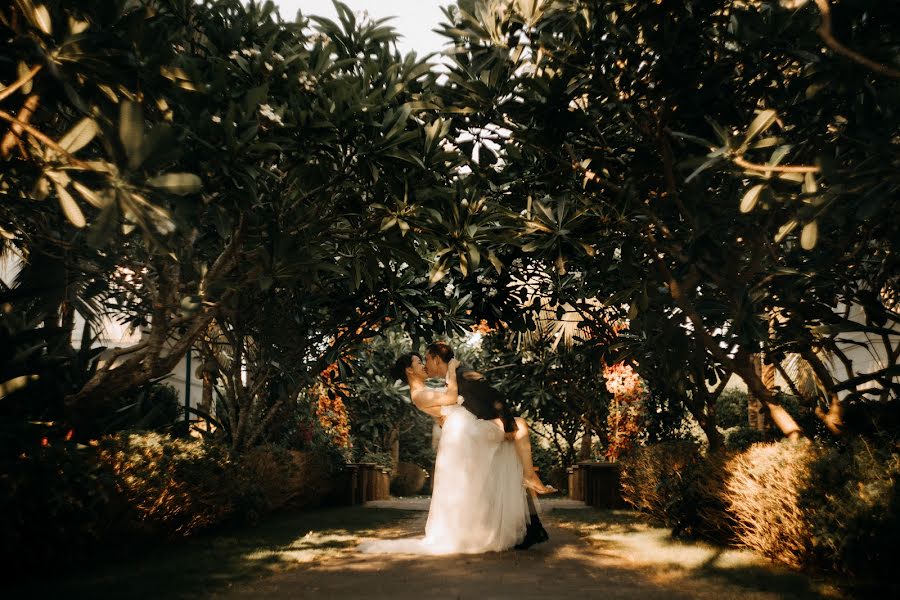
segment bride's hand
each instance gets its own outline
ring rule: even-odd
[[[455,358],[452,358],[448,363],[448,371],[451,370],[455,371],[460,365],[460,361]]]

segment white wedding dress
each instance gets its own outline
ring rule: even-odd
[[[505,440],[504,434],[495,423],[477,418],[459,405],[443,407],[442,412],[445,418],[437,448],[432,496],[424,538],[412,538],[368,541],[360,544],[359,551],[369,553],[401,553],[437,555],[461,553],[475,554],[509,549],[524,539],[529,513],[522,481],[522,467],[513,443]]]

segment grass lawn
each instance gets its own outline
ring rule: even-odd
[[[35,576],[16,585],[2,595],[7,598],[80,598],[103,599],[121,598],[136,599],[200,598],[210,593],[224,590],[234,584],[300,567],[304,564],[323,560],[355,546],[360,537],[384,535],[420,513],[397,510],[374,510],[358,507],[314,510],[268,518],[256,526],[226,531],[150,548],[118,562],[111,555],[107,561],[88,564],[56,580]]]

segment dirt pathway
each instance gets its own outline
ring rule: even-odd
[[[698,599],[721,600],[736,598],[755,600],[839,597],[837,590],[771,564],[747,552],[724,550],[703,545],[672,542],[665,531],[648,527],[630,513],[575,510],[576,504],[554,501],[545,504],[544,520],[552,540],[523,552],[513,551],[473,556],[420,557],[401,555],[363,555],[349,548],[283,573],[214,594],[215,598],[321,599],[336,598],[391,599],[463,599],[468,600],[561,598],[584,599]],[[384,536],[399,537],[422,535],[426,514],[420,511]],[[428,501],[394,501],[372,505],[372,510],[389,510],[393,507],[420,510]]]

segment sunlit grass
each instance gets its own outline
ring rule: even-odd
[[[315,510],[291,515],[276,516],[254,527],[241,528],[140,550],[125,560],[117,560],[115,556],[106,556],[55,581],[32,579],[14,586],[10,597],[122,598],[194,598],[226,589],[236,584],[324,561],[344,553],[352,552],[360,539],[366,537],[406,534],[411,520],[421,518],[422,512],[398,510],[386,511],[353,507],[347,508]]]

